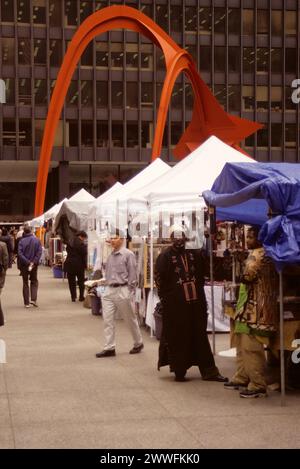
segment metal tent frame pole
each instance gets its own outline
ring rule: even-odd
[[[281,406],[285,406],[286,405],[285,396],[285,371],[284,348],[284,319],[283,296],[283,278],[282,271],[280,271],[279,274],[279,291],[280,313],[280,356],[281,390]]]
[[[214,209],[213,207],[209,207],[210,222],[209,223],[209,240],[210,262],[210,272],[211,294],[211,304],[212,326],[212,342],[213,354],[215,355],[216,351],[215,336],[215,312],[214,291],[214,284],[213,263],[213,251],[212,230],[212,216]]]

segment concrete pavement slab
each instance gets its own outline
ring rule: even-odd
[[[26,423],[44,423],[55,421],[75,422],[79,420],[86,423],[95,421],[102,422],[107,422],[120,419],[121,417],[129,420],[133,418],[139,420],[150,418],[167,418],[169,415],[165,408],[161,405],[148,393],[144,390],[138,389],[125,389],[118,387],[119,388],[104,389],[100,392],[91,391],[83,392],[58,392],[54,393],[44,392],[18,394],[14,393],[10,395],[11,414],[13,425],[18,425]]]
[[[167,418],[157,419],[151,419],[143,419],[119,420],[111,422],[88,423],[79,421],[70,423],[58,422],[53,422],[48,425],[35,424],[28,426],[16,426],[16,448],[85,448],[118,449],[145,448],[202,448],[196,437],[184,430],[180,424],[174,419]]]
[[[180,423],[186,427],[192,434],[200,440],[202,445],[206,448],[262,448],[299,448],[300,444],[300,423],[299,414],[292,419],[289,413],[279,415],[268,415],[264,414],[259,417],[254,415],[248,415],[244,418],[235,415],[227,416],[202,417],[197,420],[193,418],[179,419]]]
[[[2,426],[0,423],[0,449],[15,449],[15,444],[11,426],[10,425],[6,426]]]
[[[19,448],[188,448],[214,447],[217,442],[217,447],[258,447],[261,443],[253,430],[247,431],[249,425],[254,428],[257,421],[267,422],[262,428],[265,446],[274,447],[277,443],[289,447],[297,447],[299,430],[295,420],[300,421],[299,408],[300,394],[286,395],[287,407],[281,408],[279,393],[270,393],[270,398],[248,401],[239,398],[238,393],[224,390],[221,383],[203,382],[196,366],[188,371],[189,382],[183,383],[174,383],[174,375],[165,367],[157,371],[158,342],[143,328],[145,348],[139,355],[128,355],[133,342],[123,321],[117,321],[117,357],[95,359],[95,353],[103,349],[103,322],[101,317],[96,317],[79,302],[74,303],[70,301],[67,283],[53,278],[50,268],[39,268],[39,308],[24,309],[22,303],[22,282],[14,267],[8,273],[6,285],[1,298],[6,320],[5,327],[0,329],[0,337],[6,341],[8,362],[0,367],[0,414],[4,420],[5,436],[0,439],[0,447],[15,445]],[[235,369],[235,359],[216,356],[216,360],[222,374],[231,377]],[[216,334],[216,351],[223,350],[229,347],[229,334]]]

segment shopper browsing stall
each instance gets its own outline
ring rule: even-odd
[[[67,274],[68,281],[71,298],[72,301],[75,302],[77,298],[76,279],[79,287],[79,301],[84,301],[84,288],[85,270],[87,266],[87,239],[88,237],[85,231],[79,231],[74,238],[71,243],[68,244],[66,249],[67,251],[67,257],[64,264],[64,270]]]
[[[247,246],[250,251],[245,263],[235,315],[235,325],[237,356],[237,370],[230,382],[224,384],[226,389],[240,390],[240,397],[249,398],[266,397],[266,389],[265,370],[266,362],[264,348],[264,344],[268,344],[269,338],[274,334],[276,327],[277,295],[277,275],[272,261],[265,255],[265,251],[258,239],[258,227],[250,227],[247,233]],[[240,389],[246,387],[245,391]]]

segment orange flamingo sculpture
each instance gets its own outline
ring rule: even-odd
[[[64,58],[51,99],[45,126],[40,156],[36,188],[35,207],[35,217],[43,213],[49,167],[56,129],[73,73],[82,54],[92,39],[97,36],[110,30],[119,29],[129,29],[144,35],[163,51],[166,64],[166,75],[162,91],[158,112],[152,152],[152,161],[160,155],[166,118],[174,84],[179,74],[183,71],[191,82],[194,94],[194,103],[192,119],[179,141],[174,151],[176,158],[183,158],[197,147],[211,135],[215,135],[228,144],[237,147],[239,142],[262,127],[260,124],[233,116],[225,112],[201,78],[189,53],[180,47],[154,22],[147,16],[132,7],[114,5],[100,10],[89,16],[81,25],[71,41]]]

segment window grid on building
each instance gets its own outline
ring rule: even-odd
[[[0,108],[0,137],[1,159],[38,160],[42,134],[52,91],[63,56],[79,24],[93,12],[111,4],[124,4],[137,8],[150,16],[195,58],[202,77],[212,90],[222,106],[230,113],[263,123],[266,127],[247,139],[242,145],[259,161],[300,161],[299,105],[292,103],[290,97],[292,93],[291,82],[300,76],[299,61],[300,25],[300,2],[275,0],[271,2],[256,0],[157,0],[115,1],[85,0],[0,0],[1,39],[0,62],[0,76],[6,81],[8,103]],[[134,162],[147,163],[150,159],[159,99],[165,73],[165,66],[160,50],[143,37],[133,32],[120,30],[108,32],[92,41],[81,58],[72,78],[56,135],[53,156],[58,161]],[[165,130],[162,154],[164,159],[173,161],[172,150],[191,119],[193,98],[191,88],[185,76],[180,76],[174,88]]]

